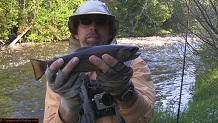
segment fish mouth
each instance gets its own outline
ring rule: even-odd
[[[141,54],[141,53],[136,51],[136,53],[132,55],[132,57],[130,58],[134,59],[140,56]]]
[[[138,52],[139,48],[137,47],[133,47],[134,48],[130,49],[130,52],[133,54],[130,56],[131,60],[136,58],[142,53]]]

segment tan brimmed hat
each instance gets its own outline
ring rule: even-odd
[[[107,6],[103,3],[99,1],[88,1],[84,3],[76,10],[76,11],[75,15],[73,15],[69,17],[68,26],[71,33],[76,34],[76,30],[75,23],[78,22],[79,17],[83,15],[88,15],[95,14],[104,15],[108,16],[108,17],[112,22],[112,37],[111,42],[114,39],[118,31],[119,27],[119,23],[115,16],[111,15],[110,11],[109,11]]]

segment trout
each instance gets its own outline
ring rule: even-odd
[[[137,58],[140,54],[139,51],[138,53],[139,48],[135,46],[119,45],[99,45],[101,46],[97,46],[87,47],[81,48],[74,52],[74,53],[63,56],[49,60],[42,60],[30,59],[30,61],[32,65],[34,71],[35,79],[38,80],[44,75],[45,71],[53,62],[59,58],[61,58],[64,60],[64,64],[63,65],[60,69],[64,68],[69,61],[74,57],[78,57],[80,60],[76,67],[71,71],[74,72],[84,72],[97,71],[101,71],[101,69],[96,66],[89,61],[89,57],[92,55],[96,55],[97,57],[101,58],[103,54],[108,54],[113,57],[119,61],[123,62]]]

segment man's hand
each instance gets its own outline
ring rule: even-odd
[[[105,55],[102,55],[102,59],[94,55],[93,55],[89,58],[90,62],[97,66],[104,72],[108,71],[109,68],[114,66],[114,65],[118,63],[118,60],[115,59],[111,56],[107,54],[103,54]]]
[[[95,56],[94,55],[89,58],[90,62],[99,67],[103,72],[98,72],[97,70],[97,83],[98,87],[102,89],[103,91],[108,92],[112,95],[118,95],[122,93],[130,84],[131,83],[130,80],[133,74],[133,72],[132,68],[127,66],[122,62],[120,62],[109,55],[108,54],[104,54],[102,57],[102,59]]]
[[[62,98],[61,104],[64,109],[68,112],[74,112],[76,113],[80,111],[81,105],[81,101],[79,93],[80,87],[82,83],[82,80],[80,76],[80,73],[75,73],[71,72],[75,66],[79,63],[79,58],[75,57],[69,61],[69,62],[61,71],[60,69],[61,67],[64,63],[63,59],[59,59],[57,60],[48,67],[45,73],[46,74],[46,78],[48,82],[48,84],[52,91],[53,91],[61,96]]]

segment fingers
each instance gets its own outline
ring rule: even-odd
[[[61,71],[60,69],[64,63],[64,60],[61,58],[58,59],[52,63],[48,69],[46,69],[46,76],[47,80],[51,83],[55,82],[56,85],[62,85],[63,82],[66,77],[70,74],[73,69],[78,63],[79,62],[79,58],[78,57],[74,57],[74,59],[73,57]],[[58,75],[57,73],[58,71]]]
[[[102,55],[102,59],[94,55],[92,55],[89,59],[90,62],[97,66],[104,72],[108,71],[109,68],[114,66],[118,61],[111,56],[107,54],[103,54],[105,55]]]
[[[51,71],[56,72],[59,70],[62,65],[63,65],[64,61],[62,58],[60,58],[58,59],[51,64],[49,68]]]
[[[57,59],[57,60],[53,62],[50,66],[50,67],[47,68],[45,72],[46,77],[49,83],[50,81],[50,83],[54,82],[55,78],[56,78],[56,74],[57,72],[63,64],[64,63],[63,59]]]
[[[79,62],[79,58],[77,57],[75,57],[71,59],[68,63],[62,70],[62,72],[67,75],[68,75],[78,63]],[[58,59],[50,65],[49,69],[55,73],[59,70],[64,63],[64,60],[61,58]]]
[[[93,55],[89,57],[89,61],[98,67],[104,72],[106,72],[109,68],[109,67],[103,60],[98,57],[94,55]]]
[[[72,81],[71,83],[66,83],[69,76],[68,76],[71,72],[75,66],[76,66],[79,61],[79,58],[78,57],[74,57],[74,59],[73,57],[61,71],[60,69],[56,78],[55,83],[56,87],[59,87],[63,85],[64,84],[69,86],[66,87],[72,87],[74,81],[73,80],[72,78],[73,83]],[[75,74],[75,76],[79,75],[77,74],[79,73]],[[76,77],[72,77],[74,78]]]
[[[79,58],[77,57],[75,57],[71,59],[68,63],[62,70],[63,73],[67,75],[70,74],[70,73],[73,69],[79,62]]]
[[[111,67],[113,67],[116,63],[117,65],[118,60],[117,60],[111,56],[107,54],[106,54],[102,55],[102,57],[103,61]]]

